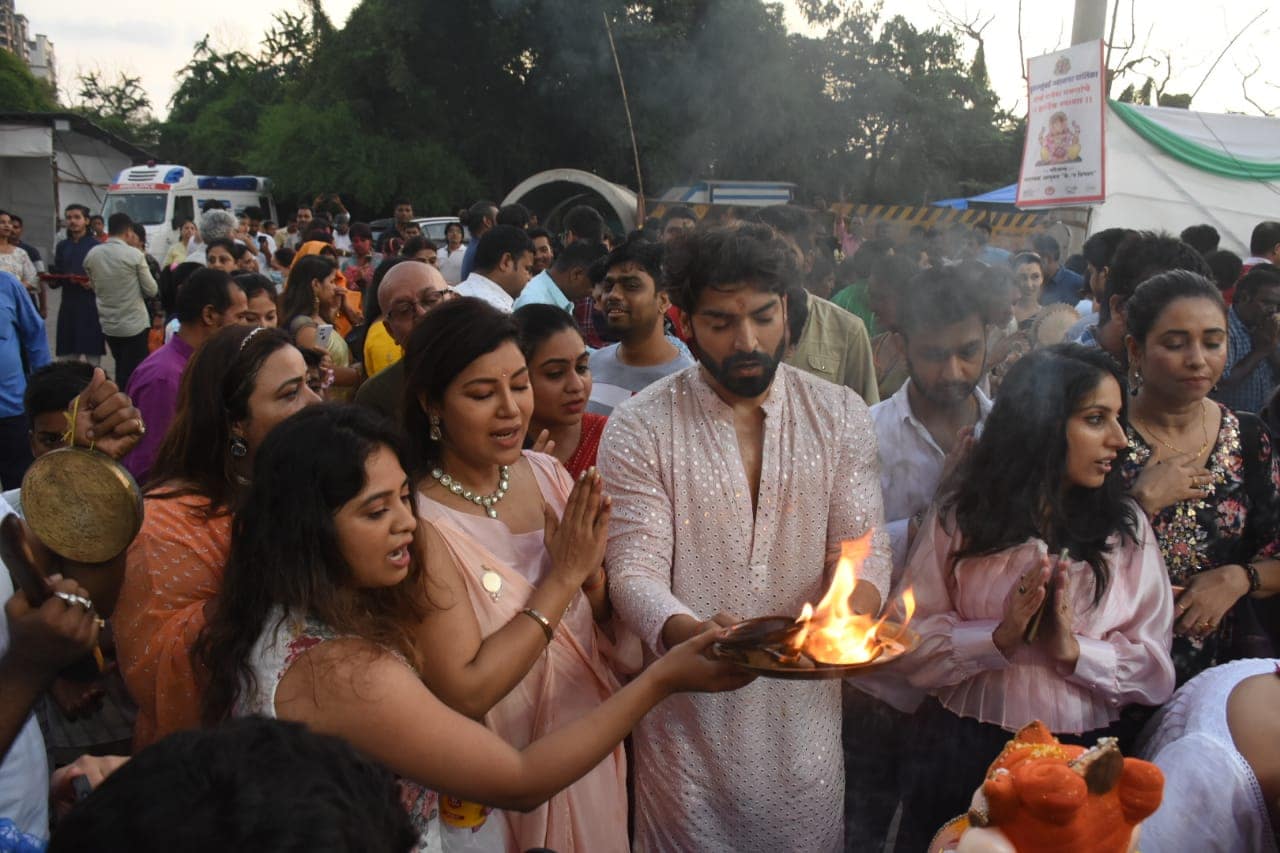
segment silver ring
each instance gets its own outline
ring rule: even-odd
[[[64,601],[70,606],[81,606],[88,612],[93,610],[93,603],[87,598],[76,594],[60,591],[55,591],[54,595]]]

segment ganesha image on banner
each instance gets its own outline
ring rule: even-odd
[[[1065,112],[1057,111],[1051,115],[1047,126],[1041,128],[1038,138],[1040,149],[1040,158],[1035,165],[1053,165],[1081,161],[1080,128],[1078,123],[1069,119]]]
[[[935,838],[929,853],[1132,853],[1137,850],[1141,823],[1160,807],[1165,780],[1159,768],[1148,762],[1122,756],[1114,738],[1103,738],[1092,748],[1061,744],[1038,720],[1018,732],[990,767],[986,778],[974,795],[969,813],[947,824]]]

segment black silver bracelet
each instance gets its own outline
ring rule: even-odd
[[[1252,594],[1259,592],[1262,587],[1260,574],[1254,564],[1250,563],[1246,563],[1244,567],[1247,573],[1249,580],[1249,593]]]

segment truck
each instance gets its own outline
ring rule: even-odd
[[[148,253],[161,261],[175,240],[177,231],[185,220],[198,221],[199,214],[212,206],[222,207],[239,216],[248,207],[260,207],[264,213],[264,218],[279,221],[269,178],[249,175],[227,176],[197,175],[189,167],[173,164],[159,164],[152,162],[124,169],[109,186],[102,206],[102,216],[107,219],[114,213],[123,212],[146,228]]]

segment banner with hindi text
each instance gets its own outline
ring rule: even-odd
[[[1100,203],[1105,201],[1105,116],[1106,99],[1103,44],[1099,39],[1028,60],[1029,109],[1026,135],[1016,203],[1019,208],[1040,208]]]

